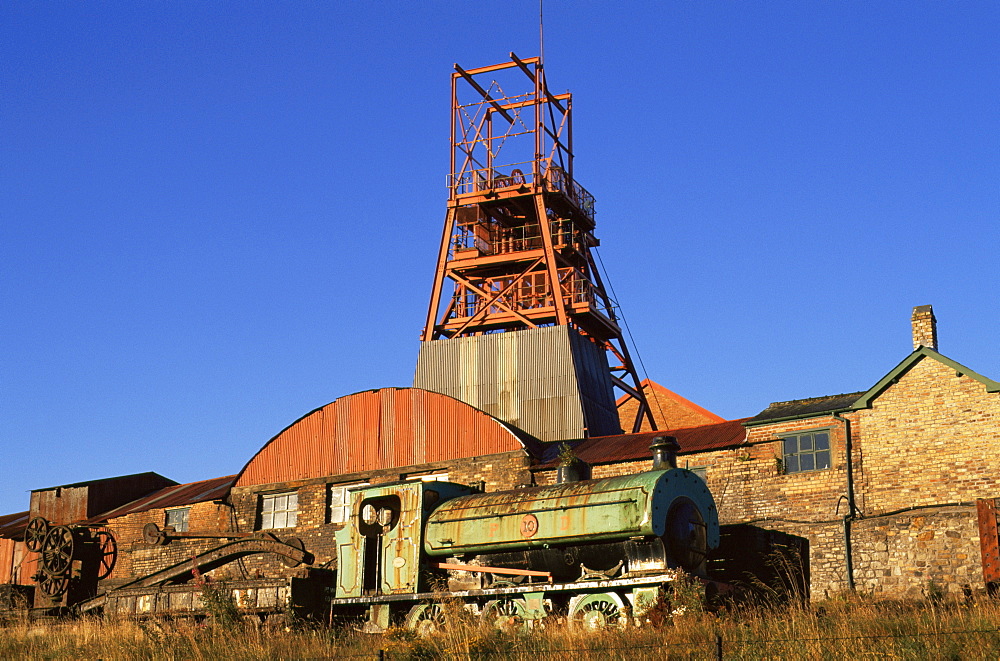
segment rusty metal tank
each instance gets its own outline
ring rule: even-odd
[[[631,569],[676,567],[703,574],[705,553],[719,545],[718,516],[713,497],[702,479],[685,469],[670,469],[609,478],[461,497],[444,502],[429,516],[425,529],[424,548],[429,556],[481,556],[481,560],[570,575],[582,565],[594,570],[619,562],[627,563]]]

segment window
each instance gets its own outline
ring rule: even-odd
[[[787,474],[799,472],[826,469],[830,468],[830,444],[828,431],[817,431],[783,437],[783,452],[784,472]]]
[[[411,481],[448,481],[450,475],[446,472],[441,473],[427,474],[415,474],[406,476],[406,480]]]
[[[178,509],[166,510],[165,515],[165,526],[172,527],[175,532],[187,532],[189,529],[189,518],[190,508],[180,508]]]
[[[286,528],[296,526],[297,516],[297,492],[263,495],[261,503],[261,529]]]
[[[369,484],[366,482],[336,485],[330,485],[329,494],[328,523],[346,523],[350,516],[350,489]]]

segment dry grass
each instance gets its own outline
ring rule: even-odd
[[[722,638],[725,659],[1000,659],[1000,603],[991,600],[967,604],[878,602],[862,599],[837,599],[808,608],[758,609],[748,608],[716,614],[689,612],[658,625],[589,633],[569,630],[559,621],[521,635],[484,626],[457,606],[450,607],[452,627],[423,639],[398,628],[381,635],[368,635],[349,630],[266,628],[248,625],[200,626],[189,623],[148,623],[81,620],[50,625],[15,622],[0,627],[0,658],[7,659],[342,659],[347,658],[378,659],[381,650],[385,659],[518,659],[572,661],[716,658],[716,635]]]

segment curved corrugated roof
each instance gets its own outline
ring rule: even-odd
[[[246,465],[238,475],[234,487],[267,484],[421,464],[521,450],[531,453],[538,442],[523,431],[453,397],[417,388],[383,388],[345,396],[300,418],[270,440]]]

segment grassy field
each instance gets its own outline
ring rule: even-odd
[[[593,632],[571,630],[558,622],[522,633],[503,631],[481,624],[455,606],[448,629],[423,638],[398,628],[383,634],[363,634],[349,629],[331,630],[303,627],[250,625],[246,620],[206,626],[190,623],[81,620],[45,625],[14,620],[0,627],[0,659],[391,659],[517,659],[582,661],[612,659],[717,659],[720,642],[724,659],[1000,659],[1000,602],[987,600],[971,603],[924,602],[920,603],[879,602],[854,598],[830,601],[807,608],[758,609],[747,608],[716,613],[690,612],[639,626]]]

